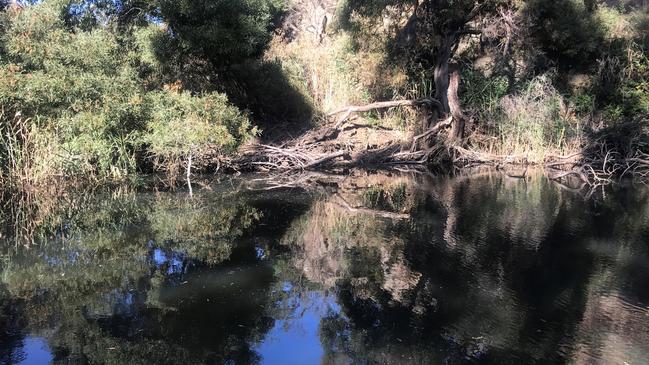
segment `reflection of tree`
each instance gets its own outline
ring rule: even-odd
[[[589,206],[596,213],[592,226],[598,237],[588,239],[589,249],[597,255],[596,272],[585,290],[586,298],[583,314],[579,321],[572,362],[577,363],[589,363],[597,361],[604,363],[616,363],[623,359],[628,363],[641,363],[649,357],[649,329],[646,325],[646,319],[649,315],[649,295],[646,289],[649,284],[649,248],[645,239],[649,236],[649,209],[649,192],[644,189],[632,189],[622,186]]]
[[[14,317],[18,335],[28,332],[47,338],[57,361],[77,363],[186,363],[223,362],[230,359],[240,363],[255,363],[259,358],[251,348],[272,325],[261,308],[269,308],[269,287],[273,276],[270,266],[260,264],[255,246],[244,237],[261,215],[235,193],[205,191],[196,195],[193,200],[179,201],[176,194],[150,194],[92,195],[75,198],[79,205],[54,209],[35,227],[43,241],[42,245],[19,249],[11,254],[2,271],[3,292],[0,296],[1,320]],[[18,316],[7,311],[22,307],[25,314]],[[0,346],[1,353],[16,345]]]
[[[601,206],[613,206],[615,200],[625,197],[618,194],[608,202],[586,201],[577,194],[560,190],[539,175],[530,174],[524,179],[510,178],[498,172],[449,178],[418,175],[412,179],[374,178],[372,182],[354,180],[354,187],[342,183],[337,186],[338,194],[359,207],[410,214],[410,221],[391,219],[358,209],[352,214],[328,195],[316,202],[308,213],[295,222],[282,242],[297,250],[292,263],[310,279],[336,290],[345,314],[327,317],[321,324],[322,342],[332,363],[343,358],[372,363],[427,363],[438,362],[463,363],[466,356],[488,362],[505,362],[515,357],[522,363],[545,360],[552,361],[569,358],[579,342],[579,322],[589,310],[592,300],[587,293],[594,280],[605,273],[595,259],[601,256],[589,248],[593,237],[606,237],[602,230],[614,221],[633,232],[616,231],[615,237],[646,237],[646,232],[632,231],[645,225],[642,221],[648,212],[610,212],[602,217]],[[625,253],[625,247],[615,247],[615,253]],[[634,222],[628,222],[629,217],[640,217]]]
[[[611,363],[624,357],[632,362],[649,354],[649,333],[640,325],[649,305],[648,282],[649,191],[618,186],[590,201],[554,186],[541,176],[529,174],[526,179],[511,179],[497,172],[476,175],[456,177],[364,175],[325,184],[317,193],[302,189],[275,189],[262,193],[213,190],[197,192],[193,200],[183,201],[174,194],[121,194],[116,196],[80,197],[72,207],[53,204],[49,215],[44,215],[36,229],[42,237],[53,237],[40,246],[11,252],[2,265],[0,288],[0,325],[17,329],[0,344],[0,356],[17,356],[6,349],[16,347],[26,332],[47,338],[58,360],[73,362],[142,363],[151,361],[196,363],[233,361],[252,364],[260,360],[254,349],[278,319],[288,326],[306,310],[321,304],[318,298],[335,296],[341,309],[325,313],[318,330],[325,353],[322,363],[481,363],[588,362],[598,355]],[[309,296],[315,290],[325,290],[325,296]]]
[[[23,337],[22,331],[26,324],[26,320],[23,311],[23,307],[19,301],[12,298],[3,284],[0,284],[0,325],[2,336],[0,336],[0,363],[5,364],[10,364],[16,362],[20,357],[20,351],[15,350],[20,348]]]
[[[302,271],[309,280],[322,284],[326,288],[330,288],[349,271],[355,269],[344,257],[352,251],[370,248],[377,253],[380,263],[376,268],[382,271],[367,273],[368,277],[356,277],[354,282],[361,286],[369,283],[383,282],[383,276],[389,277],[386,285],[395,293],[416,284],[418,274],[408,272],[408,267],[401,264],[398,257],[404,244],[399,235],[389,232],[393,223],[388,217],[395,216],[413,203],[412,198],[406,190],[405,182],[393,178],[386,189],[383,185],[389,180],[383,175],[371,175],[354,179],[351,186],[342,186],[338,194],[329,195],[313,204],[307,214],[295,220],[282,240],[285,245],[300,247],[293,257],[294,264]],[[352,205],[359,208],[349,209]]]

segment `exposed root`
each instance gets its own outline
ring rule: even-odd
[[[428,138],[438,133],[443,129],[447,128],[451,126],[453,119],[452,115],[445,120],[439,122],[435,125],[423,133],[418,135],[413,138],[410,151],[415,153],[419,147],[419,141],[423,139]]]
[[[266,145],[256,145],[249,149],[240,163],[250,169],[265,171],[324,170],[337,167],[341,168],[371,166],[379,166],[392,167],[401,165],[413,167],[417,166],[426,167],[445,160],[458,167],[464,168],[482,165],[490,165],[500,169],[506,165],[522,166],[535,165],[527,160],[527,156],[513,155],[498,155],[472,150],[465,147],[439,144],[429,148],[403,151],[404,145],[394,144],[378,149],[365,149],[352,154],[348,149],[341,149],[327,153],[317,152],[313,144],[300,144],[290,147],[281,147]],[[568,156],[548,156],[543,166],[549,179],[564,183],[573,178],[592,187],[607,185],[624,176],[632,176],[643,179],[649,178],[649,155],[638,151],[634,155],[627,157],[620,157],[618,153],[608,151],[598,156],[585,157],[583,153],[575,153]],[[428,135],[433,135],[433,132],[427,132],[413,138],[414,143]],[[448,121],[442,121],[438,125],[448,125]],[[441,127],[434,131],[440,131]],[[524,175],[512,177],[524,177]]]

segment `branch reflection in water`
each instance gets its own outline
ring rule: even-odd
[[[649,283],[649,189],[622,183],[592,195],[561,187],[535,171],[520,176],[492,170],[459,176],[355,172],[345,176],[314,174],[300,177],[298,183],[245,176],[195,189],[191,200],[185,192],[120,190],[89,193],[67,191],[53,200],[36,195],[23,205],[7,204],[2,216],[4,223],[0,283],[0,363],[44,362],[99,363],[356,364],[501,363],[637,363],[649,357],[649,296],[645,289]]]

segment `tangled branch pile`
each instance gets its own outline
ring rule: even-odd
[[[329,118],[342,114],[337,120],[332,120],[327,124],[285,144],[275,145],[257,143],[249,144],[236,164],[238,169],[264,171],[325,170],[339,168],[366,167],[392,168],[401,165],[423,168],[442,163],[458,167],[469,167],[488,165],[503,168],[508,165],[517,166],[542,165],[550,179],[566,182],[572,178],[592,187],[609,184],[617,178],[628,176],[644,179],[649,178],[649,133],[638,133],[637,125],[629,126],[628,141],[620,141],[620,127],[613,132],[603,131],[593,137],[597,142],[579,152],[564,156],[548,154],[542,164],[531,161],[525,155],[504,155],[482,152],[461,144],[446,143],[447,139],[440,137],[452,127],[454,117],[450,115],[424,132],[406,141],[391,141],[378,149],[374,146],[358,149],[358,141],[350,141],[340,133],[350,128],[373,128],[368,125],[351,124],[350,119],[353,114],[377,109],[408,106],[415,107],[435,105],[434,99],[420,100],[402,100],[347,107],[330,113]]]

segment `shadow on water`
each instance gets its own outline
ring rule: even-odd
[[[649,356],[649,332],[645,326],[649,305],[645,288],[649,282],[649,189],[621,184],[590,197],[562,189],[537,173],[518,180],[490,171],[456,177],[355,172],[347,177],[315,176],[310,186],[291,188],[253,184],[250,176],[205,187],[189,199],[184,192],[114,192],[72,195],[55,203],[38,202],[44,207],[34,224],[34,246],[16,246],[10,238],[3,247],[0,265],[0,362],[10,364],[44,362],[67,363],[372,364],[478,363],[483,364],[557,363],[638,363]]]

